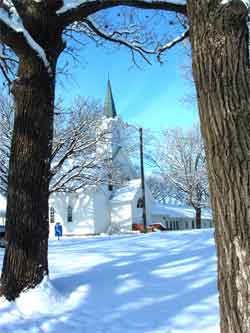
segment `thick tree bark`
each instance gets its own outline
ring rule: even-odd
[[[218,256],[218,284],[220,296],[221,333],[250,333],[250,327],[250,94],[248,40],[248,31],[246,23],[247,9],[241,1],[234,0],[222,5],[222,0],[188,0],[188,15],[190,22],[190,35],[193,53],[193,70],[197,91],[202,131],[205,143],[212,203],[214,213],[215,231]]]
[[[1,279],[1,292],[7,299],[12,300],[16,298],[22,290],[36,286],[48,272],[47,252],[48,244],[48,206],[49,184],[48,179],[50,166],[49,161],[53,132],[53,116],[55,83],[54,74],[48,72],[41,61],[22,57],[20,61],[18,77],[13,86],[13,94],[15,99],[16,109],[9,172],[8,201],[6,221],[6,228],[7,246],[5,254]]]
[[[55,10],[60,7],[62,1],[54,1],[36,2],[28,0],[14,2],[25,28],[42,49],[48,61],[44,61],[21,33],[12,32],[11,37],[9,31],[5,34],[1,24],[1,37],[16,53],[19,59],[19,68],[17,78],[13,84],[12,91],[15,103],[15,115],[8,181],[8,194],[6,224],[6,235],[8,244],[5,253],[1,278],[0,293],[10,300],[15,299],[23,290],[34,287],[42,280],[44,275],[48,273],[48,261],[47,257],[48,245],[48,206],[50,162],[53,134],[53,121],[55,86],[55,73],[57,60],[65,45],[62,40],[62,33],[63,27],[59,24]],[[51,68],[46,68],[48,62]]]
[[[196,218],[196,228],[199,229],[201,228],[201,208],[199,207],[197,208],[195,208]]]

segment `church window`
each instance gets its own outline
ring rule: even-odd
[[[139,198],[137,202],[137,208],[143,208],[144,204],[143,203],[143,199],[141,198]]]
[[[69,222],[73,222],[73,209],[71,205],[68,206],[67,217],[67,221]]]
[[[54,207],[50,207],[50,223],[54,223],[55,221],[55,211]]]

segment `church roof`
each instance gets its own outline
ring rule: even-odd
[[[106,95],[105,99],[104,110],[104,115],[109,118],[115,118],[117,115],[114,101],[112,91],[110,80],[108,80],[107,87]]]
[[[120,188],[116,190],[113,194],[111,201],[114,203],[120,203],[129,202],[133,200],[139,189],[140,191],[141,189],[141,180],[139,179],[134,179],[127,182],[126,186]]]

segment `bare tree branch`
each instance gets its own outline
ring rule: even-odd
[[[19,56],[28,56],[26,55],[32,56],[39,60],[43,62],[46,68],[50,69],[49,61],[44,50],[37,42],[32,36],[29,31],[25,27],[23,21],[18,12],[16,8],[11,0],[2,0],[0,3],[0,38],[1,42],[11,47],[14,52]]]
[[[167,186],[172,188],[171,196],[177,199],[182,198],[187,204],[192,205],[195,209],[203,207],[208,205],[208,180],[204,148],[200,132],[197,126],[194,129],[185,131],[178,129],[166,130],[161,141],[161,145],[158,147],[156,155],[161,157],[156,166],[162,179],[166,182]]]
[[[119,31],[115,31],[110,34],[108,34],[96,26],[96,25],[93,21],[89,19],[85,19],[84,22],[99,36],[106,40],[125,46],[129,48],[132,52],[136,52],[140,54],[143,59],[148,63],[151,64],[149,60],[145,55],[145,54],[150,55],[155,54],[155,50],[148,50],[143,47],[138,41],[130,41],[120,38],[116,37],[116,35],[117,35],[121,36],[123,33]]]
[[[112,184],[118,184],[120,181],[119,175],[120,165],[114,165],[105,148],[109,146],[111,137],[109,127],[102,126],[103,121],[108,124],[106,120],[102,118],[102,109],[97,102],[80,98],[79,97],[68,110],[58,114],[56,118],[55,133],[53,143],[52,155],[50,161],[51,167],[49,179],[50,185],[50,193],[59,192],[73,192],[88,185],[106,184],[110,183],[109,174],[113,173]],[[8,182],[8,171],[13,123],[14,110],[10,99],[2,96],[0,99],[0,139],[1,143],[0,150],[0,191],[6,194]]]

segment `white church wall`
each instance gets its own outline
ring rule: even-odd
[[[73,212],[73,216],[72,222],[68,222],[67,225],[67,229],[68,233],[81,234],[91,234],[95,233],[95,226],[94,203],[94,193],[83,193],[74,198],[74,199],[72,203]]]
[[[123,203],[112,203],[111,208],[111,222],[112,226],[116,225],[117,226],[117,230],[122,231],[131,231],[132,229],[132,209],[131,202],[126,202],[128,203],[121,202]]]
[[[106,159],[108,159],[112,157],[112,144],[111,146],[112,138],[112,120],[105,117],[102,117],[104,118],[100,121],[100,125],[97,129],[97,136],[102,136],[104,132],[105,134],[105,140],[101,140],[97,142],[96,147],[97,160],[98,159],[102,158],[105,156]]]
[[[63,228],[63,235],[80,234],[90,234],[95,232],[94,223],[95,222],[94,218],[93,195],[84,193],[78,194],[57,193],[52,195],[49,202],[49,206],[54,208],[54,222],[53,224],[50,218],[50,236],[53,237],[54,233],[54,227],[57,222],[61,223]],[[72,209],[72,223],[68,219],[68,213],[69,205]]]
[[[102,233],[106,232],[109,226],[110,222],[110,212],[108,200],[107,196],[103,192],[99,191],[101,192],[96,192],[94,196],[94,202],[95,222],[95,233]]]
[[[67,217],[67,194],[65,193],[55,193],[50,196],[49,203],[49,236],[52,237],[54,236],[54,228],[56,223],[58,223],[62,224],[63,228],[63,233],[64,231],[64,222],[66,221]],[[54,218],[52,219],[51,215],[51,211],[52,207],[54,210]]]

